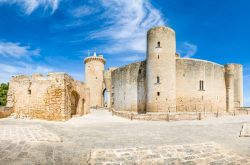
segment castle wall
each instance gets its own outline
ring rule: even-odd
[[[142,113],[146,111],[146,88],[145,90],[146,84],[145,83],[146,77],[145,79],[146,73],[146,62],[144,61],[142,62],[134,63],[117,69],[113,71],[112,71],[111,75],[112,81],[112,90],[111,99],[112,103],[111,104],[113,109],[120,111],[135,111],[141,113]]]
[[[106,93],[106,97],[108,98],[104,98],[105,96],[103,95],[103,105],[107,104],[106,105],[106,107],[109,108],[111,107],[111,97],[112,85],[111,74],[113,70],[118,69],[114,67],[112,68],[107,69],[109,70],[105,70],[104,75],[104,81]]]
[[[85,114],[89,112],[89,89],[85,87],[85,85],[80,82],[74,80],[69,76],[63,73],[51,73],[47,76],[38,75],[26,76],[16,76],[12,78],[9,84],[9,88],[8,97],[7,107],[12,107],[16,116],[19,117],[27,117],[44,119],[49,120],[66,120],[72,117],[72,104],[74,104],[76,110],[75,114],[81,115]],[[74,98],[74,103],[72,103],[72,98]],[[72,95],[75,94],[75,96]]]
[[[208,61],[192,59],[178,58],[176,61],[176,79],[177,87],[176,85],[177,97],[177,111],[206,111],[208,112],[226,111],[226,94],[225,77],[224,75],[225,71],[223,66]],[[200,90],[200,81],[204,81],[204,90]]]

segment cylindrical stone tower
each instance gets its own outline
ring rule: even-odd
[[[235,70],[234,75],[234,99],[235,107],[243,107],[243,69],[242,65],[238,64],[234,64],[234,72]]]
[[[174,30],[167,27],[156,27],[149,30],[147,34],[147,59],[146,66],[147,100],[146,107],[148,112],[160,112],[175,111],[176,107],[176,47],[176,39]]]
[[[85,61],[85,81],[90,90],[90,106],[93,107],[102,107],[103,92],[104,74],[104,70],[105,60],[102,55],[96,56],[96,53],[93,54],[95,55],[85,58],[84,63]]]
[[[226,65],[225,66],[225,79],[226,83],[225,81],[226,87],[226,108],[227,112],[234,112],[234,65],[232,64],[228,64]]]

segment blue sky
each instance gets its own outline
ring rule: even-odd
[[[246,105],[250,105],[250,57],[248,54],[250,47],[250,1],[246,0],[153,0],[0,0],[0,82],[4,82],[8,81],[11,75],[21,74],[44,73],[55,71],[67,72],[78,80],[84,80],[83,67],[83,60],[88,54],[88,50],[92,50],[96,49],[98,54],[102,53],[107,60],[107,67],[124,65],[136,61],[140,61],[145,59],[145,48],[146,31],[153,26],[162,25],[166,25],[171,27],[176,31],[177,37],[177,51],[184,57],[200,58],[216,62],[221,64],[232,63],[240,63],[244,65],[244,89]]]

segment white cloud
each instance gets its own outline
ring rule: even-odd
[[[142,61],[144,57],[141,55],[128,55],[130,56],[125,56],[121,58],[120,57],[120,61],[127,62],[133,62],[138,61]]]
[[[97,9],[93,7],[87,6],[83,5],[85,6],[81,6],[70,11],[73,16],[79,18],[79,17],[83,17],[88,16],[95,13],[96,11],[97,13]]]
[[[39,65],[35,65],[27,63],[18,63],[18,65],[2,64],[0,62],[0,83],[3,82],[8,82],[10,80],[11,76],[18,75],[30,75],[34,73],[39,73],[43,74],[54,71],[52,70],[54,69],[45,66]]]
[[[97,30],[91,33],[90,39],[104,39],[110,41],[107,45],[105,45],[100,49],[106,48],[104,52],[112,53],[125,52],[123,51],[146,52],[146,31],[155,26],[164,25],[165,22],[159,10],[155,9],[151,4],[149,0],[135,0],[131,1],[125,0],[100,0],[102,8],[104,8],[104,12],[100,15],[103,23],[103,28]]]
[[[183,42],[185,43],[181,43],[179,48],[180,49],[176,51],[184,58],[189,58],[195,55],[198,49],[197,45],[187,42]]]
[[[0,0],[0,5],[3,4],[9,4],[11,5],[16,4],[22,7],[25,14],[29,15],[39,7],[43,7],[46,10],[50,9],[52,14],[58,8],[59,0]]]
[[[4,56],[17,58],[31,56],[36,56],[40,55],[40,50],[38,49],[31,49],[30,46],[23,46],[19,43],[8,42],[4,42],[0,41],[0,55]]]

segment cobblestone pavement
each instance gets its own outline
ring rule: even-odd
[[[240,137],[250,137],[250,123],[247,124],[246,122],[244,125],[243,123],[242,129],[240,135]]]
[[[172,164],[205,165],[209,164],[212,165],[237,164],[241,164],[245,165],[250,164],[250,158],[248,159],[244,158],[233,152],[228,150],[223,149],[220,145],[215,143],[211,142],[209,143],[194,144],[178,145],[172,145],[164,146],[149,148],[139,148],[117,149],[97,149],[90,152],[88,159],[88,163],[91,164],[119,164],[123,165],[128,164],[134,164],[138,165],[145,164],[159,165]]]
[[[94,152],[99,149],[111,149],[117,152],[119,148],[137,149],[139,148],[153,154],[148,156],[153,158],[155,154],[157,160],[157,153],[167,156],[170,147],[173,149],[172,156],[179,154],[188,155],[188,152],[184,152],[185,147],[190,145],[190,150],[197,150],[197,154],[200,152],[208,153],[209,150],[220,150],[220,154],[217,152],[214,153],[214,161],[217,153],[218,161],[221,154],[221,150],[225,151],[224,157],[232,163],[237,160],[250,158],[250,137],[243,138],[239,136],[243,123],[250,123],[250,116],[222,117],[222,118],[197,121],[181,121],[175,122],[153,121],[132,121],[114,116],[112,116],[109,112],[101,110],[92,110],[92,114],[81,117],[76,117],[66,122],[55,122],[38,120],[12,119],[0,119],[0,165],[18,164],[59,164],[88,164],[87,160],[91,161],[94,158],[89,156],[91,150]],[[195,160],[190,158],[190,163],[188,160],[185,164],[194,164]],[[229,159],[227,155],[236,155],[234,160]],[[212,146],[204,152],[206,144]],[[205,146],[192,149],[195,145],[200,145]],[[182,151],[176,149],[182,145]],[[238,162],[239,165],[245,162]],[[159,160],[161,164],[164,160]]]

